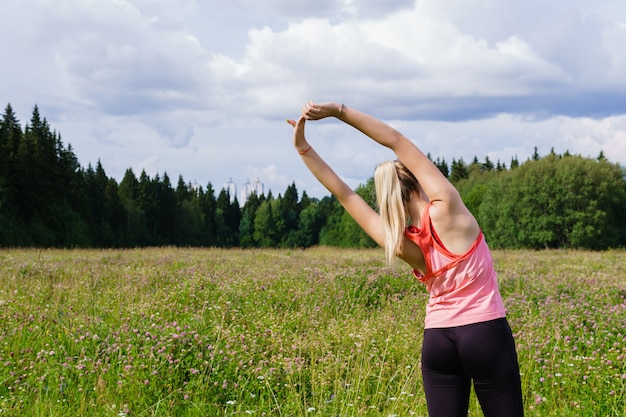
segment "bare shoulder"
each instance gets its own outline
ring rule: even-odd
[[[451,252],[459,255],[465,253],[474,243],[480,232],[480,228],[477,221],[474,216],[463,203],[459,196],[457,201],[437,201],[433,203],[430,209],[430,215],[433,227],[445,247]]]

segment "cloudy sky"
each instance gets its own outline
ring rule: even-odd
[[[150,176],[167,173],[175,184],[181,174],[185,181],[219,188],[230,179],[239,184],[259,178],[276,196],[294,181],[298,189],[318,198],[328,194],[306,169],[291,144],[292,129],[284,119],[297,117],[305,101],[337,101],[376,115],[397,128],[435,158],[472,160],[474,156],[509,163],[513,156],[525,161],[536,147],[542,156],[552,150],[596,157],[602,150],[611,161],[626,165],[626,2],[620,0],[68,0],[1,0],[0,5],[0,107],[10,103],[23,125],[28,122],[35,104],[66,145],[71,144],[83,167],[101,161],[108,176],[121,180],[128,167],[138,176],[144,168]],[[350,185],[355,187],[371,176],[377,163],[394,155],[335,119],[307,124],[309,141]]]

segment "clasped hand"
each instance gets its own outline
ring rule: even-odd
[[[302,108],[301,115],[298,120],[287,119],[287,122],[294,127],[293,145],[300,151],[304,150],[308,145],[304,133],[304,129],[306,120],[319,120],[324,118],[333,116],[338,117],[341,113],[341,107],[336,103],[330,102],[317,104],[312,101],[308,101]]]

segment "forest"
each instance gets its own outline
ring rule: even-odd
[[[363,248],[375,246],[331,195],[318,200],[298,191],[294,182],[281,194],[251,195],[242,206],[223,189],[216,189],[210,182],[205,186],[194,186],[179,175],[174,184],[167,173],[150,177],[144,170],[137,176],[129,167],[121,181],[108,177],[102,164],[82,166],[70,146],[66,146],[35,105],[30,120],[23,128],[9,103],[0,118],[0,247],[81,248],[121,248],[161,246],[268,248],[304,248],[318,245]],[[476,157],[468,164],[460,158],[447,163],[445,159],[429,157],[458,190],[467,206],[477,218],[491,247],[517,249],[567,248],[601,250],[626,246],[626,170],[618,164],[610,162],[603,152],[593,158],[568,153],[539,155],[536,147],[534,153],[521,163],[515,156],[508,164]],[[354,190],[375,208],[372,178]]]

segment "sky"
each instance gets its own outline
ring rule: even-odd
[[[298,117],[303,103],[333,101],[370,113],[393,126],[435,159],[472,161],[475,156],[508,165],[513,157],[526,161],[536,149],[541,156],[553,151],[595,157],[602,152],[612,162],[626,165],[626,2],[622,0],[77,0],[0,0],[0,106],[11,105],[23,127],[30,119],[34,105],[85,167],[101,162],[107,175],[120,181],[129,167],[138,178],[143,169],[152,177],[167,174],[175,186],[180,175],[187,182],[220,189],[230,179],[239,186],[258,180],[277,197],[292,183],[313,198],[330,195],[311,175],[292,146],[292,128],[284,120]],[[307,123],[307,139],[336,172],[353,188],[368,181],[377,164],[395,155],[336,118]]]

